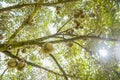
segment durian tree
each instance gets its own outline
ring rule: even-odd
[[[0,75],[0,80],[120,80],[120,52],[119,54],[120,46],[120,32],[119,34],[120,26],[120,0],[0,0]]]

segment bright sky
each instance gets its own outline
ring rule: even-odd
[[[1,2],[0,3],[2,6],[3,7],[11,6],[12,5],[7,3],[3,1]]]

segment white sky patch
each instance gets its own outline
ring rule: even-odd
[[[52,11],[52,18],[55,18],[56,17],[55,13],[56,15],[56,8],[54,7],[48,7],[48,9]]]
[[[100,49],[99,52],[100,56],[105,57],[108,55],[108,51],[105,49]]]
[[[68,18],[68,16],[64,16],[64,18],[62,19],[67,20]]]
[[[57,9],[54,7],[48,7],[50,10],[55,11]]]
[[[62,63],[64,65],[68,65],[68,64],[67,60],[63,57],[60,58],[63,60]]]
[[[40,62],[42,62],[43,66],[47,66],[52,67],[53,66],[51,61],[47,59],[44,59]]]
[[[49,24],[48,27],[51,33],[51,34],[55,34],[57,31],[56,27],[54,27],[54,24]]]
[[[1,5],[2,3],[2,7],[7,7],[12,5],[8,3],[7,3],[3,1],[1,2],[0,3]]]
[[[49,23],[48,27],[51,33],[51,34],[55,34],[57,31],[56,27],[54,27],[54,23],[50,24]],[[48,7],[52,12],[52,17],[54,18],[55,17],[55,13],[56,9],[55,7]]]
[[[4,60],[5,59],[5,55],[1,52],[0,53],[0,60]]]
[[[6,59],[4,54],[1,52],[0,53],[0,61],[3,63],[3,59],[4,61]],[[5,64],[3,64],[2,64],[0,68],[0,74],[4,73],[3,72],[6,68]]]
[[[13,12],[11,11],[10,13],[15,16],[22,16],[22,13],[18,12]]]

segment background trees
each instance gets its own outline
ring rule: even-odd
[[[120,47],[119,40],[119,21],[120,23],[119,16],[120,12],[119,11],[119,1],[111,0],[11,0],[13,1],[8,0],[0,1],[0,37],[1,41],[0,48],[1,53],[0,54],[0,67],[1,79],[6,80],[64,80],[62,79],[69,80],[67,79],[74,80],[120,80],[119,71],[119,45]],[[17,67],[12,69],[8,66],[8,62],[12,59],[16,62],[15,67]],[[23,63],[23,71],[20,67],[18,70],[18,65],[21,66],[20,63]]]

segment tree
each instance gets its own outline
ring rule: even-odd
[[[0,46],[0,71],[2,80],[60,80],[120,80],[119,71],[119,31],[119,21],[120,23],[119,16],[120,15],[119,8],[119,0],[18,0],[4,0],[0,2],[0,37],[1,41]]]

